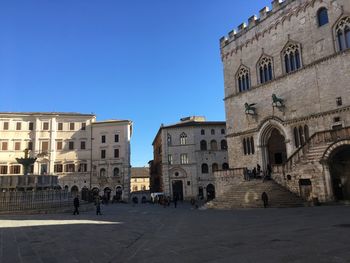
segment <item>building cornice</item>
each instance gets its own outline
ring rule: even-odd
[[[95,115],[93,114],[88,114],[69,112],[0,112],[0,117],[7,116],[38,116],[36,117],[45,116],[55,116],[53,117],[62,116],[75,116],[80,117],[84,116],[89,117],[95,117]]]

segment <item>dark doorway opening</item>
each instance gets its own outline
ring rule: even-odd
[[[329,163],[330,171],[332,179],[333,193],[335,200],[350,200],[350,146],[349,145],[341,147],[335,149],[336,153],[331,157]]]
[[[300,179],[299,182],[300,191],[300,195],[306,200],[310,200],[311,199],[312,189],[312,184],[310,179]]]
[[[273,129],[270,137],[267,144],[268,151],[269,163],[271,165],[275,165],[282,164],[286,161],[287,157],[285,138],[277,129]]]
[[[209,201],[214,199],[215,197],[215,188],[213,184],[209,184],[206,188],[207,192],[207,200]]]
[[[177,180],[172,182],[173,197],[173,199],[176,195],[178,200],[183,200],[183,182],[181,180]]]

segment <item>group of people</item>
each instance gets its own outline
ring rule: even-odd
[[[263,179],[263,181],[271,179],[272,172],[272,168],[270,164],[267,164],[266,171],[262,171],[261,168],[261,167],[258,163],[257,166],[250,170],[248,168],[244,168],[244,180],[249,181],[251,180],[249,179]]]
[[[95,199],[96,215],[102,215],[101,210],[101,200],[100,196],[97,195]],[[79,211],[80,203],[79,198],[77,195],[73,200],[74,210],[73,215],[79,215]]]

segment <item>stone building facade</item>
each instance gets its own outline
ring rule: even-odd
[[[153,142],[154,158],[151,162],[150,169],[151,173],[151,188],[152,192],[164,192],[165,195],[173,197],[175,194],[180,199],[188,199],[200,197],[211,199],[215,197],[215,189],[213,172],[219,170],[228,169],[227,154],[227,143],[225,137],[226,131],[225,122],[212,122],[206,121],[204,117],[188,117],[173,125],[161,126]]]
[[[91,189],[102,194],[104,190],[107,196],[117,195],[126,200],[128,199],[130,186],[130,141],[132,129],[132,122],[127,120],[123,121],[117,120],[97,122],[95,115],[74,113],[56,113],[34,112],[32,113],[0,113],[0,175],[19,175],[23,173],[22,167],[18,165],[15,158],[24,157],[24,149],[29,149],[30,157],[38,157],[30,171],[31,174],[49,175],[58,175],[60,186],[70,191],[76,191],[86,192]],[[3,184],[3,188],[12,189],[11,184],[7,187]]]
[[[274,0],[270,11],[267,6],[260,11],[260,17],[253,16],[249,18],[248,24],[243,23],[220,41],[225,83],[225,104],[230,167],[245,167],[252,168],[259,163],[265,171],[268,164],[274,167],[273,177],[277,182],[305,198],[317,197],[320,201],[328,201],[336,199],[350,199],[350,176],[344,172],[349,170],[349,137],[350,113],[350,0],[286,0],[282,2]]]
[[[150,189],[150,171],[148,167],[135,167],[131,168],[131,177],[130,190],[131,192],[138,191],[149,191]]]

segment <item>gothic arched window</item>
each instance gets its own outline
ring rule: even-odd
[[[207,142],[204,140],[203,139],[200,143],[200,150],[205,151],[207,150]]]
[[[250,89],[250,77],[249,70],[245,67],[241,66],[237,73],[237,79],[239,92],[241,92],[246,91]]]
[[[265,56],[263,56],[260,60],[258,64],[259,74],[260,79],[260,83],[262,84],[266,82],[271,81],[273,78],[272,59],[272,58]]]
[[[247,153],[246,139],[244,137],[243,141],[243,145],[244,155],[248,154]]]
[[[184,133],[183,132],[180,136],[180,144],[183,145],[187,144],[187,135]]]
[[[304,140],[304,132],[302,126],[299,126],[299,136],[301,147],[303,145],[305,141]]]
[[[114,168],[113,173],[114,176],[119,176],[119,168],[115,167],[117,168]]]
[[[254,154],[255,153],[254,142],[253,137],[250,138],[251,149],[251,153]]]
[[[295,147],[299,147],[300,146],[299,135],[298,128],[296,127],[294,127],[293,131],[294,133]]]
[[[287,45],[283,52],[283,55],[285,67],[285,72],[288,73],[292,72],[301,68],[301,55],[300,46],[296,44],[292,43],[291,43]]]
[[[103,168],[101,168],[100,171],[100,176],[103,177],[106,175],[106,170]]]
[[[307,125],[304,126],[304,132],[305,140],[306,142],[309,138],[309,129]]]
[[[335,30],[338,44],[339,51],[342,51],[346,49],[350,48],[350,17],[345,17],[341,19],[336,26]]]
[[[222,166],[223,171],[224,170],[228,170],[229,168],[229,167],[228,163],[223,163]]]
[[[209,172],[209,168],[207,164],[205,162],[203,165],[202,163],[201,169],[203,174],[205,174]]]
[[[328,24],[329,21],[328,16],[328,10],[324,7],[323,7],[319,9],[317,13],[318,25],[320,27],[326,24]]]

